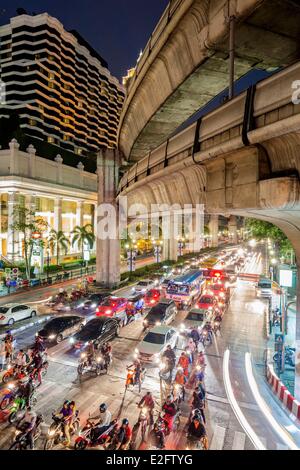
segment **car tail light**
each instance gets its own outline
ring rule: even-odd
[[[105,314],[109,315],[110,313],[111,315],[112,311],[113,310],[109,309],[105,311]]]

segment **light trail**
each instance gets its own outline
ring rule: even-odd
[[[263,444],[247,420],[242,412],[240,407],[234,395],[230,379],[229,372],[229,362],[230,352],[228,348],[224,353],[223,364],[223,378],[226,392],[228,400],[234,412],[236,417],[256,449],[259,450],[267,450]]]
[[[299,450],[299,448],[292,439],[276,420],[273,416],[271,411],[264,400],[259,392],[258,387],[253,374],[251,359],[251,355],[248,351],[245,355],[245,360],[246,372],[249,385],[251,389],[253,395],[260,409],[275,431],[279,436],[291,450]]]

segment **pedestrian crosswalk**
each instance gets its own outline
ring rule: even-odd
[[[238,431],[234,431],[218,424],[214,426],[212,431],[212,435],[210,439],[209,449],[217,451],[218,450],[230,450],[234,451],[243,450],[255,450],[250,440],[244,432]],[[266,450],[277,450],[284,451],[289,450],[288,446],[281,443],[268,442],[266,438],[258,436]]]

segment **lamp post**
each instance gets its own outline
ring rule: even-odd
[[[137,246],[134,241],[131,242],[125,245],[125,247],[127,251],[127,259],[130,275],[134,270],[135,272],[135,260],[137,252],[136,253]]]
[[[49,274],[50,258],[50,248],[47,248],[46,252],[47,250],[47,283],[49,283]]]
[[[161,254],[163,242],[161,239],[161,241],[157,240],[158,241],[152,241],[152,242],[154,246],[154,252],[156,259],[156,263],[160,263],[161,259]]]
[[[182,257],[184,244],[185,240],[185,238],[179,238],[178,240],[178,244],[179,256]]]

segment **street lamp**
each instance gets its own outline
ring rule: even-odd
[[[135,245],[135,241],[133,239],[132,243],[127,243],[125,247],[127,251],[127,261],[130,273],[131,274],[135,269],[135,260],[137,252],[136,253],[137,245]]]
[[[50,248],[47,248],[46,252],[47,250],[47,283],[49,283],[49,275],[50,259]]]
[[[179,256],[182,257],[182,251],[184,246],[185,238],[179,238],[178,241]]]
[[[154,252],[156,259],[156,263],[159,263],[161,259],[161,252],[163,243],[162,239],[160,242],[159,240],[155,241],[156,240],[152,239],[152,242],[154,246]]]

